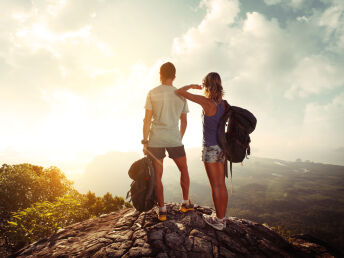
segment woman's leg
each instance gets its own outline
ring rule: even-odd
[[[227,207],[228,197],[228,193],[225,182],[225,178],[224,165],[223,163],[219,162],[210,163],[204,162],[204,164],[209,180],[211,186],[212,196],[213,201],[215,208],[217,217],[221,219],[221,218],[225,217]]]

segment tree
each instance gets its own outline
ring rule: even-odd
[[[7,246],[15,250],[22,247],[24,245],[48,236],[54,233],[59,229],[74,223],[85,220],[91,216],[86,209],[82,205],[80,201],[69,195],[64,195],[66,196],[56,198],[56,202],[51,202],[47,201],[35,203],[31,207],[12,213],[11,220],[7,221],[6,232]]]
[[[42,167],[24,163],[26,164],[12,165],[3,164],[0,170],[0,215],[3,219],[9,217],[11,212],[30,207],[33,203],[45,201],[47,200],[51,202],[55,200],[56,198],[74,190],[72,187],[73,182],[67,179],[61,170],[56,167],[52,167],[45,169]]]

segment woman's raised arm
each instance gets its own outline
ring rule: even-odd
[[[196,84],[192,84],[190,85],[189,85],[182,87],[175,91],[177,95],[181,96],[189,100],[199,104],[204,108],[208,105],[209,101],[207,98],[201,95],[193,94],[188,92],[189,89],[196,89],[201,90],[202,88],[202,86]]]

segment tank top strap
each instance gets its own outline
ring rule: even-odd
[[[225,105],[224,107],[223,103],[224,105],[224,100],[220,100],[222,101],[219,103],[217,103],[215,102],[218,108],[220,105],[221,110],[224,110]]]

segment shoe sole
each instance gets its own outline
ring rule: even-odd
[[[209,223],[203,216],[203,220],[210,226],[217,230],[222,231],[223,231],[224,228],[226,228],[226,221],[223,225],[219,226],[214,226],[216,225]]]
[[[180,207],[180,211],[183,213],[194,210],[194,208],[188,208]]]
[[[166,221],[167,217],[166,219],[166,215],[160,215],[162,216],[158,216],[158,220],[164,222],[162,221]]]
[[[206,223],[213,228],[217,230],[222,231],[225,227],[226,226],[222,226],[218,227],[210,223],[205,220]]]

